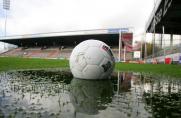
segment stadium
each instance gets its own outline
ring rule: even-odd
[[[76,45],[85,40],[92,39],[99,40],[104,42],[110,46],[112,48],[114,56],[115,56],[118,61],[118,59],[120,32],[129,32],[130,28],[116,28],[112,29],[103,29],[89,30],[77,31],[59,32],[51,33],[35,34],[16,36],[8,36],[3,39],[0,41],[4,42],[18,46],[17,47],[17,48],[9,50],[8,51],[1,54],[1,56],[12,56],[17,57],[34,58],[38,58],[59,59],[69,59],[70,53],[71,55],[72,50]],[[132,54],[131,52],[126,54],[126,60],[132,60],[133,58]],[[123,61],[123,54],[121,58]],[[132,39],[131,41],[131,46],[132,44]]]
[[[152,35],[151,44],[152,46],[151,53],[148,52],[147,41],[146,35],[142,41],[141,40],[141,45],[133,46],[133,39],[131,39],[131,43],[128,45],[123,45],[128,43],[122,42],[121,49],[120,47],[119,40],[124,41],[120,38],[122,32],[130,32],[130,28],[117,28],[103,29],[81,30],[71,31],[42,33],[32,34],[16,35],[1,37],[0,41],[5,43],[12,44],[17,46],[17,48],[9,50],[0,54],[0,56],[12,56],[16,57],[39,58],[59,59],[58,58],[68,59],[72,50],[76,45],[85,40],[91,39],[95,39],[100,40],[104,42],[109,45],[112,49],[117,61],[126,61],[143,60],[147,63],[165,63],[166,61],[169,63],[178,63],[181,59],[181,26],[180,22],[181,18],[180,13],[181,15],[181,2],[178,0],[157,0],[145,26],[145,32]],[[140,51],[141,53],[138,58],[134,57],[134,51]],[[126,48],[124,51],[124,46]],[[8,9],[8,7],[4,9]]]
[[[179,62],[181,59],[181,22],[180,24],[181,18],[181,1],[179,0],[158,0],[155,4],[155,6],[152,12],[146,25],[145,29],[147,33],[152,33],[152,42],[153,46],[152,49],[152,53],[151,55],[147,55],[146,51],[145,54],[145,59],[146,57],[148,63],[150,63],[154,60],[158,63],[165,63],[166,60],[169,63],[179,63]]]
[[[9,22],[15,13],[15,11],[7,17],[7,12],[10,8],[10,0],[2,0],[5,13],[0,16],[0,21],[5,21],[3,29],[0,27],[0,58],[0,117],[33,118],[96,118],[123,118],[143,118],[174,118],[181,117],[181,43],[181,0],[158,0],[150,1],[141,0],[137,1],[129,0],[120,0],[116,1],[108,0],[103,2],[91,0],[83,0],[78,2],[73,0],[65,0],[66,4],[60,0],[35,1],[37,0],[25,1],[20,5],[18,0],[11,1],[16,3],[14,9],[22,10],[32,7],[29,13],[34,13],[29,16],[26,11],[27,16],[21,12],[25,17],[18,16],[14,15],[19,20],[15,22]],[[91,12],[94,17],[97,11],[101,18],[105,20],[101,13],[106,13],[106,18],[111,16],[110,25],[109,22],[98,24],[103,27],[96,26],[97,21],[100,18],[91,17]],[[84,16],[78,19],[79,23],[73,19],[65,17],[66,20],[69,20],[77,26],[82,24],[87,27],[75,27],[71,28],[67,22],[63,21],[64,15],[73,17]],[[90,28],[86,22],[82,23],[81,19],[93,21],[93,23],[89,23],[99,28]],[[152,2],[154,2],[154,8],[150,7],[149,13],[145,12]],[[151,15],[147,19],[145,23],[140,19],[147,15]],[[63,30],[61,22],[67,25],[68,30]],[[124,25],[114,22],[122,20],[125,20]],[[51,8],[57,11],[55,14],[51,12],[47,13]],[[135,21],[134,28],[127,25]],[[43,15],[50,19],[45,19],[46,25],[42,23],[44,19]],[[77,10],[82,13],[76,15]],[[51,13],[55,15],[57,17],[51,17]],[[64,11],[71,9],[68,13]],[[27,19],[32,22],[28,24]],[[3,45],[5,50],[1,51]],[[34,12],[38,12],[41,11],[38,15]],[[51,22],[49,22],[54,20],[58,22]],[[55,29],[51,28],[57,25]],[[61,9],[62,6],[67,8]],[[58,19],[60,15],[62,19]],[[125,7],[122,12],[122,7]],[[107,1],[109,1],[106,7]],[[22,19],[28,16],[26,19]]]

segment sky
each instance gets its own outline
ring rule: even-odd
[[[118,28],[133,27],[136,38],[140,34],[144,32],[145,25],[153,9],[154,0],[11,0],[10,10],[7,13],[7,35],[19,35],[37,33],[57,32],[66,31],[82,30],[91,29],[105,29]],[[4,35],[5,17],[6,11],[2,7],[3,0],[0,0],[0,37]]]

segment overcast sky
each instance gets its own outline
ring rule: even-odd
[[[7,35],[16,35],[36,33],[49,32],[69,31],[76,30],[94,29],[111,28],[134,27],[134,32],[137,34],[144,32],[145,25],[150,15],[153,8],[153,4],[154,0],[11,0],[11,5],[10,9],[7,13]],[[2,5],[3,0],[0,0],[0,36],[4,35],[5,14],[5,10],[3,10]]]
[[[66,31],[75,30],[94,29],[109,28],[130,27],[134,27],[136,32],[144,29],[146,21],[147,21],[153,8],[153,0],[11,0],[11,6],[8,12],[7,29],[8,34],[22,34],[42,32]],[[4,26],[5,12],[2,8],[2,0],[1,1],[1,8],[0,12],[1,14],[0,18],[1,28],[2,33]]]

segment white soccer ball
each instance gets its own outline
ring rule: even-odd
[[[108,78],[111,74],[114,68],[115,62],[115,60],[111,50],[109,46],[103,42],[102,41],[94,40],[86,40],[77,45],[73,50],[71,54],[69,62],[70,64],[70,68],[72,73],[75,78],[90,79],[101,79]]]

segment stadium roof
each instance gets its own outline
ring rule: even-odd
[[[181,34],[181,4],[181,0],[157,0],[157,2],[149,19],[146,25],[146,32],[150,33],[154,33],[154,23],[155,25],[155,33],[163,33],[162,31],[162,27],[164,26],[166,35],[167,34]],[[154,17],[155,15],[155,19]]]
[[[117,29],[112,29],[106,30],[108,29],[87,30],[74,31],[64,32],[60,32],[42,33],[33,34],[23,35],[9,36],[5,37],[1,37],[0,41],[12,44],[19,46],[58,46],[66,45],[69,46],[73,46],[85,40],[90,39],[95,39],[100,40],[106,43],[111,46],[118,46],[119,32],[128,32],[128,28],[115,28]]]

